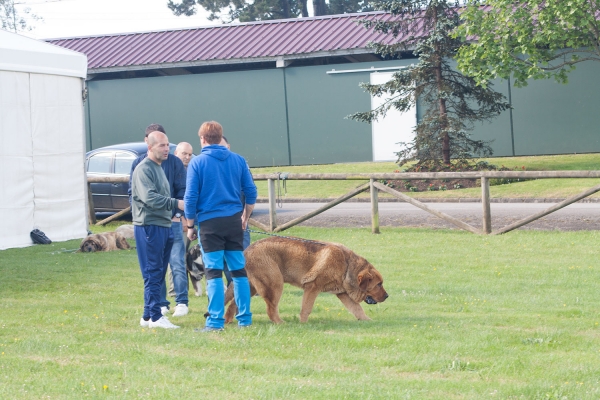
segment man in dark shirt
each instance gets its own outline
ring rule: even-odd
[[[188,290],[187,273],[185,265],[185,248],[181,218],[184,212],[178,208],[172,211],[172,228],[174,237],[174,241],[169,261],[174,283],[176,307],[173,316],[177,317],[186,315],[188,312]],[[182,161],[176,156],[169,154],[167,159],[162,162],[161,166],[167,178],[170,189],[171,197],[182,200],[185,194],[186,184],[186,172]],[[166,284],[163,282],[160,301],[161,311],[164,316],[168,313],[169,305],[166,295]],[[145,131],[145,141],[147,141],[148,135],[154,131],[165,133],[164,128],[158,124],[150,124]],[[129,196],[131,203],[131,178],[137,165],[146,158],[148,154],[143,154],[133,162],[130,175]]]

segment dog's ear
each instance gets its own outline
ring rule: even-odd
[[[124,249],[130,249],[130,245],[129,244],[123,235],[119,234],[117,234],[116,237],[117,240],[116,241],[117,248]]]
[[[359,286],[361,290],[366,291],[368,286],[370,282],[373,278],[369,271],[365,270],[360,272],[357,278]]]

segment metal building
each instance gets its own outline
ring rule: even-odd
[[[142,140],[144,127],[152,122],[163,123],[172,142],[188,141],[198,147],[197,131],[202,121],[215,120],[221,122],[234,150],[244,156],[252,166],[293,165],[367,161],[393,160],[397,142],[409,140],[420,109],[406,115],[391,115],[385,120],[370,125],[346,119],[349,114],[370,109],[378,100],[372,99],[358,86],[362,82],[383,82],[396,69],[409,67],[415,59],[383,60],[368,47],[369,42],[391,42],[393,37],[367,30],[357,21],[363,19],[391,19],[389,14],[376,12],[214,26],[197,28],[50,40],[51,43],[84,53],[88,56],[87,143],[89,149],[122,142]],[[514,109],[491,122],[477,126],[473,133],[475,137],[493,141],[496,156],[572,153],[600,151],[598,120],[594,112],[600,105],[596,65],[581,64],[571,76],[569,85],[560,85],[551,81],[534,81],[525,89],[512,88],[507,81],[496,82],[495,88],[511,98]]]

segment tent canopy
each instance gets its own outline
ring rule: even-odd
[[[0,29],[0,70],[36,73],[86,78],[87,74],[87,57],[83,54],[52,45],[6,31]]]
[[[84,237],[87,232],[87,211],[86,181],[84,168],[85,144],[82,91],[86,74],[86,56],[4,31],[0,31],[0,187],[0,249],[27,246],[33,244],[28,232],[35,228],[43,230],[53,242]]]

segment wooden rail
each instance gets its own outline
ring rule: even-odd
[[[460,228],[476,234],[502,234],[534,221],[548,214],[599,191],[600,185],[596,186],[532,216],[526,218],[496,231],[492,231],[489,180],[493,178],[528,179],[573,178],[600,178],[600,171],[486,171],[464,172],[433,172],[411,173],[370,173],[348,174],[341,173],[315,174],[287,173],[283,176],[288,180],[361,180],[368,181],[368,187],[361,187],[361,192],[370,188],[371,196],[371,206],[372,232],[376,234],[380,232],[379,228],[378,191],[384,191],[394,196],[436,216]],[[444,213],[435,210],[405,194],[381,184],[377,180],[427,180],[429,179],[480,179],[482,192],[483,222],[483,229],[481,230]],[[304,221],[358,194],[355,189],[337,199],[302,217],[297,218],[278,227],[276,219],[275,181],[281,179],[282,174],[276,173],[269,174],[257,174],[253,175],[254,180],[268,180],[270,226],[268,232],[280,232]]]
[[[262,174],[253,175],[254,180],[268,180],[269,222],[268,226],[253,219],[249,221],[250,225],[269,232],[280,232],[309,219],[367,190],[371,192],[371,207],[372,233],[379,233],[378,191],[383,191],[451,223],[460,228],[478,234],[502,234],[527,224],[564,207],[600,191],[600,185],[595,186],[575,196],[569,198],[543,211],[509,225],[496,231],[492,231],[490,202],[489,179],[495,178],[516,179],[582,178],[600,178],[600,170],[592,171],[492,171],[458,172],[389,173],[369,173],[347,174],[342,173],[314,174],[288,173],[284,175],[286,180],[363,180],[367,182],[312,212],[281,225],[277,224],[275,181],[282,179],[282,174],[278,173]],[[377,180],[427,180],[429,179],[480,179],[482,192],[483,222],[483,230],[478,229],[451,216],[433,209],[405,194],[381,184]],[[119,183],[128,182],[129,177],[88,177],[88,192],[90,183]],[[90,222],[95,221],[93,199],[89,192]],[[101,225],[117,217],[115,215],[96,223]],[[117,215],[130,211],[125,209]]]

